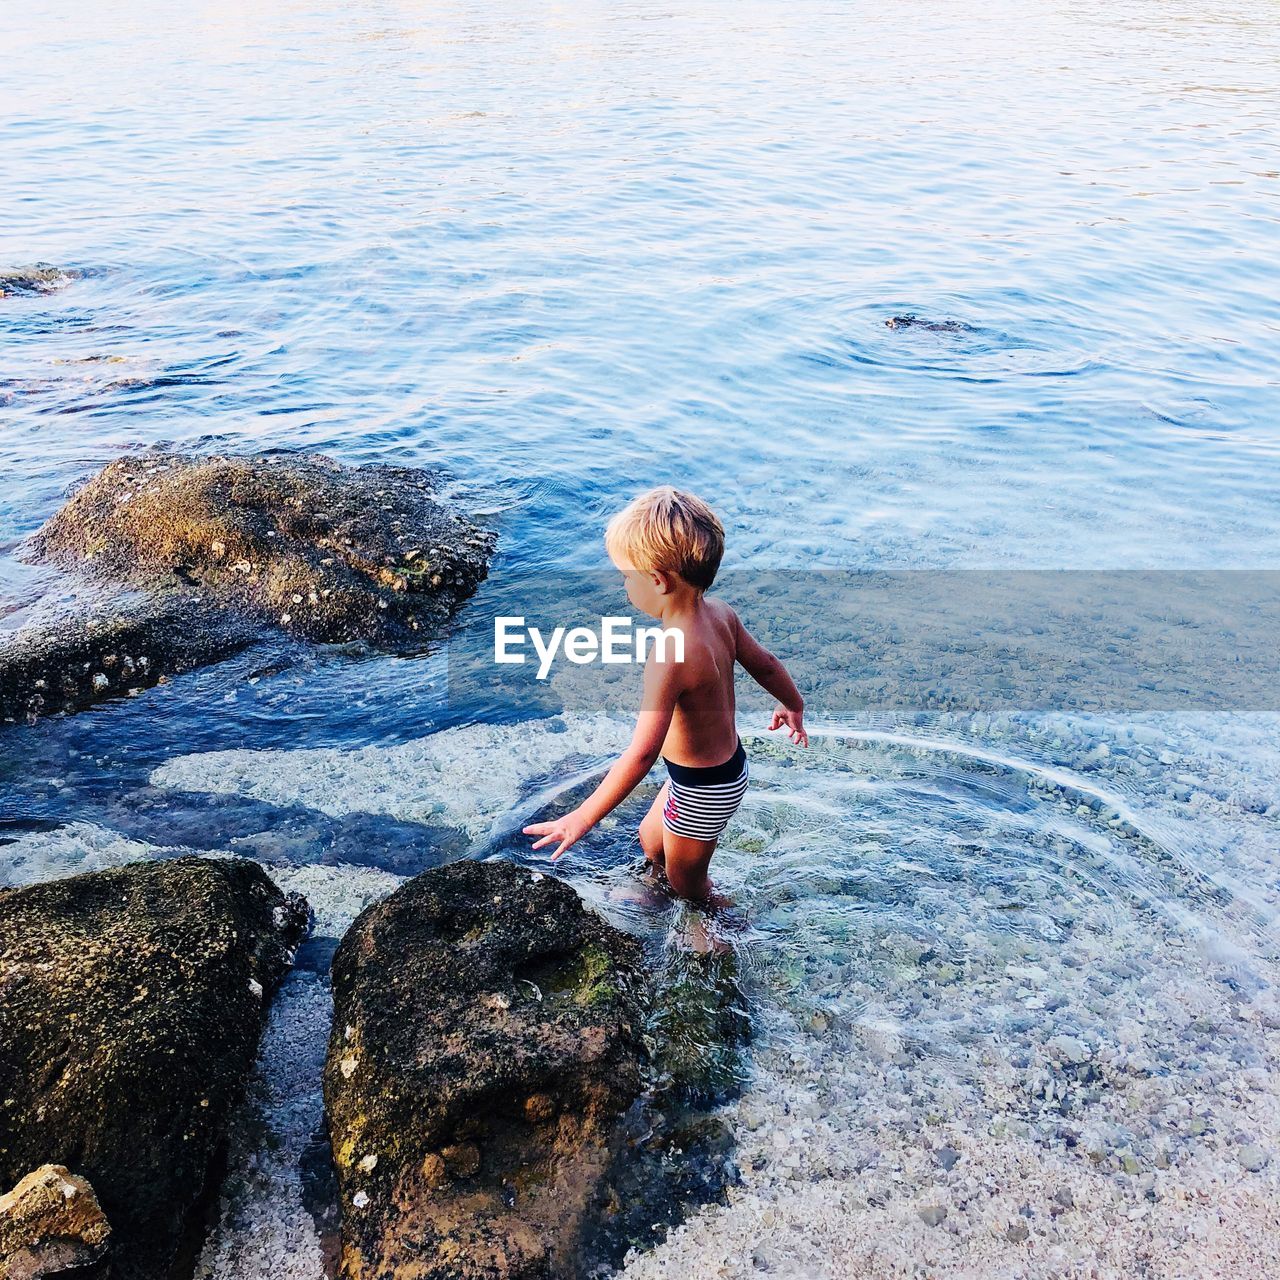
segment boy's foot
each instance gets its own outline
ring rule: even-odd
[[[664,867],[650,860],[646,855],[635,863],[632,868],[633,873],[645,884],[667,888],[668,884]]]
[[[714,913],[735,906],[734,900],[719,892],[714,890],[703,900],[702,905],[709,911]]]
[[[709,927],[705,918],[697,913],[690,913],[684,925],[681,937],[690,951],[700,955],[724,954],[732,950],[731,944],[718,935],[714,927]]]
[[[651,907],[663,906],[672,896],[664,871],[646,857],[641,857],[629,866],[628,870],[636,886],[634,890],[627,888],[624,884],[616,886],[609,894],[610,899],[616,901],[631,901]]]

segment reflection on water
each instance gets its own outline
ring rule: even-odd
[[[1274,566],[1278,507],[1274,417],[1276,21],[1262,0],[1219,14],[1194,3],[841,5],[823,3],[655,6],[645,0],[574,12],[461,1],[410,9],[322,0],[263,8],[235,0],[203,15],[166,0],[101,9],[44,2],[0,13],[0,36],[25,75],[3,88],[7,208],[0,265],[46,260],[82,273],[55,295],[0,298],[5,350],[0,538],[32,531],[70,484],[121,447],[159,440],[206,449],[304,445],[354,460],[445,462],[472,498],[500,513],[511,563],[527,567],[596,559],[599,518],[636,486],[677,475],[726,512],[733,563]]]

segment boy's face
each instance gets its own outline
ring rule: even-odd
[[[627,596],[634,607],[652,617],[659,618],[663,599],[669,592],[668,576],[660,571],[645,571],[638,569],[627,560],[620,561],[611,556],[613,563],[622,575]]]

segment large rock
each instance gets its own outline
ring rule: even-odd
[[[50,711],[72,711],[227,655],[276,630],[321,642],[361,642],[396,652],[418,651],[441,634],[447,621],[485,576],[496,536],[457,515],[434,496],[435,480],[420,470],[378,465],[347,467],[323,457],[288,454],[194,457],[149,452],[120,458],[91,479],[29,542],[29,554],[115,588],[134,588],[134,598],[112,599],[95,613],[75,611],[28,625],[0,641],[0,721],[30,721]]]
[[[11,1192],[0,1197],[0,1278],[7,1280],[53,1280],[58,1276],[80,1280],[105,1280],[109,1273],[108,1248],[111,1230],[88,1181],[57,1165],[45,1165],[23,1178]]]
[[[86,874],[0,894],[0,1185],[10,1186],[34,1167],[55,1163],[89,1179],[113,1229],[113,1275],[119,1280],[163,1278],[186,1247],[217,1172],[229,1111],[241,1095],[255,1056],[269,998],[306,926],[306,903],[282,895],[255,862],[189,857]]]
[[[642,954],[638,943],[586,909],[568,884],[503,862],[462,861],[422,874],[360,916],[339,947],[333,966],[335,1018],[323,1083],[343,1213],[341,1274],[348,1280],[395,1276],[397,1280],[562,1280],[580,1274],[585,1238],[611,1198],[608,1178],[621,1148],[619,1117],[638,1096],[642,1083]]]
[[[435,499],[433,478],[419,470],[379,465],[350,468],[320,456],[278,455],[189,457],[154,453],[119,458],[90,480],[32,540],[37,557],[145,586],[188,584],[211,600],[223,602],[313,640],[336,642],[363,640],[391,649],[422,643],[422,632],[443,620],[484,578],[495,535],[468,522]]]

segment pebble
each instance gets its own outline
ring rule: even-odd
[[[1056,1051],[1063,1060],[1072,1065],[1078,1065],[1087,1061],[1091,1057],[1091,1053],[1087,1046],[1076,1037],[1064,1034],[1052,1037],[1047,1043],[1048,1048]]]

